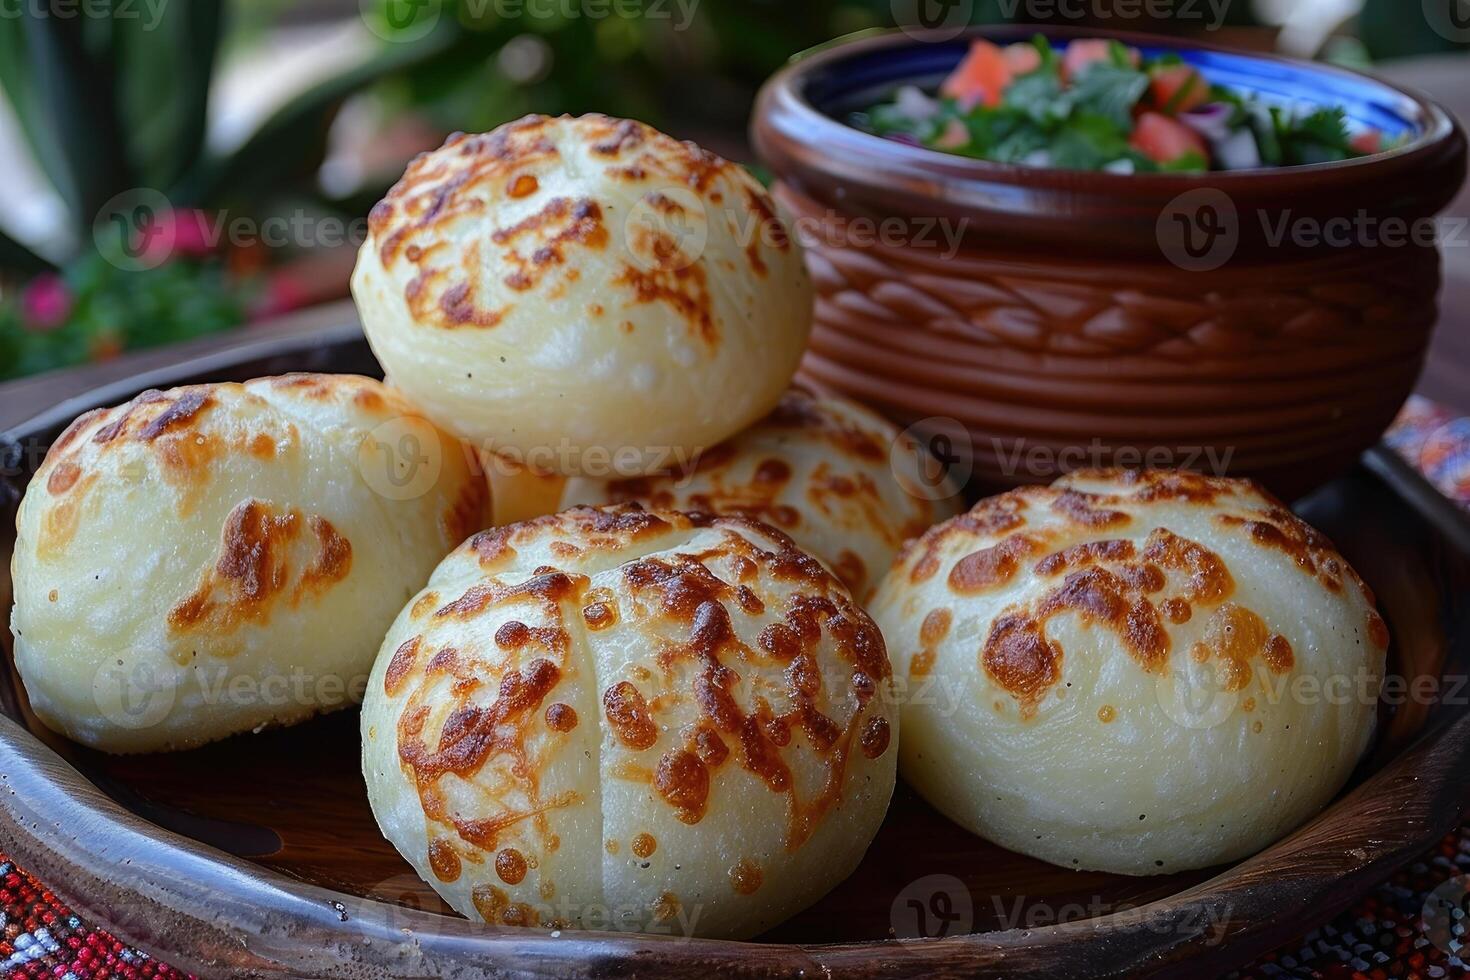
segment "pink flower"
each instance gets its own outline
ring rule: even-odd
[[[20,299],[22,313],[27,326],[34,331],[50,331],[62,325],[70,314],[72,307],[72,298],[63,278],[53,273],[44,273],[34,278],[23,288]]]
[[[279,271],[268,275],[262,294],[250,305],[249,318],[253,320],[267,319],[310,304],[313,298],[311,290],[296,278],[288,273]]]
[[[210,217],[206,212],[195,209],[174,209],[157,214],[139,234],[142,240],[142,253],[153,265],[175,256],[198,258],[208,255],[214,250],[216,233]]]

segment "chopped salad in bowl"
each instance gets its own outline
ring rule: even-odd
[[[1173,52],[1146,58],[1138,49],[1110,39],[1075,39],[1059,51],[1040,35],[1030,40],[1001,45],[979,37],[933,95],[914,85],[901,86],[891,100],[852,114],[851,123],[858,128],[899,141],[979,159],[1030,166],[1113,172],[1196,172],[1290,166],[1350,159],[1387,149],[1379,131],[1369,128],[1351,130],[1343,108],[1279,106],[1213,83]]]

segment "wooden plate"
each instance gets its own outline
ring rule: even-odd
[[[1332,537],[1377,593],[1394,638],[1389,667],[1422,693],[1382,707],[1381,734],[1344,794],[1322,815],[1266,851],[1237,865],[1189,874],[1140,879],[1063,870],[1001,850],[951,825],[900,785],[887,820],[859,870],[819,903],[754,943],[738,943],[636,934],[504,929],[470,922],[450,912],[377,832],[361,782],[355,712],[343,712],[298,727],[235,739],[185,754],[115,758],[85,750],[48,731],[32,716],[12,664],[10,634],[3,632],[7,666],[0,680],[0,844],[77,911],[164,960],[207,977],[624,976],[1031,976],[1196,975],[1237,965],[1335,913],[1457,824],[1470,801],[1470,692],[1464,685],[1470,638],[1463,598],[1470,593],[1470,524],[1391,454],[1375,449],[1357,470],[1301,502],[1300,513]],[[354,323],[312,337],[272,339],[131,380],[61,405],[4,437],[0,563],[9,568],[16,502],[47,445],[81,410],[122,401],[144,388],[305,370],[378,371]],[[11,582],[0,578],[0,608],[10,608]]]

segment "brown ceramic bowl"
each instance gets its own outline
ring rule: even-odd
[[[1098,32],[1155,53],[1174,50],[1214,81],[1280,101],[1343,105],[1352,121],[1409,139],[1396,149],[1352,161],[1224,173],[1128,175],[1013,166],[965,158],[870,135],[844,121],[904,84],[935,87],[977,35],[1002,43],[1028,38],[1032,27],[980,28],[946,41],[896,31],[835,42],[799,57],[764,86],[752,121],[755,146],[779,178],[777,197],[796,219],[818,287],[816,325],[804,372],[910,423],[928,419],[956,460],[985,485],[1039,482],[1081,465],[1176,465],[1255,476],[1282,495],[1297,496],[1344,469],[1382,434],[1415,383],[1437,314],[1439,263],[1433,218],[1465,179],[1466,139],[1455,121],[1430,99],[1339,68],[1124,33]],[[1045,30],[1058,47],[1085,32]]]

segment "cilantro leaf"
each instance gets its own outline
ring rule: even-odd
[[[1076,109],[1093,113],[1110,120],[1124,132],[1132,128],[1132,110],[1149,86],[1148,76],[1134,67],[1099,62],[1095,62],[1082,71],[1067,94]]]

